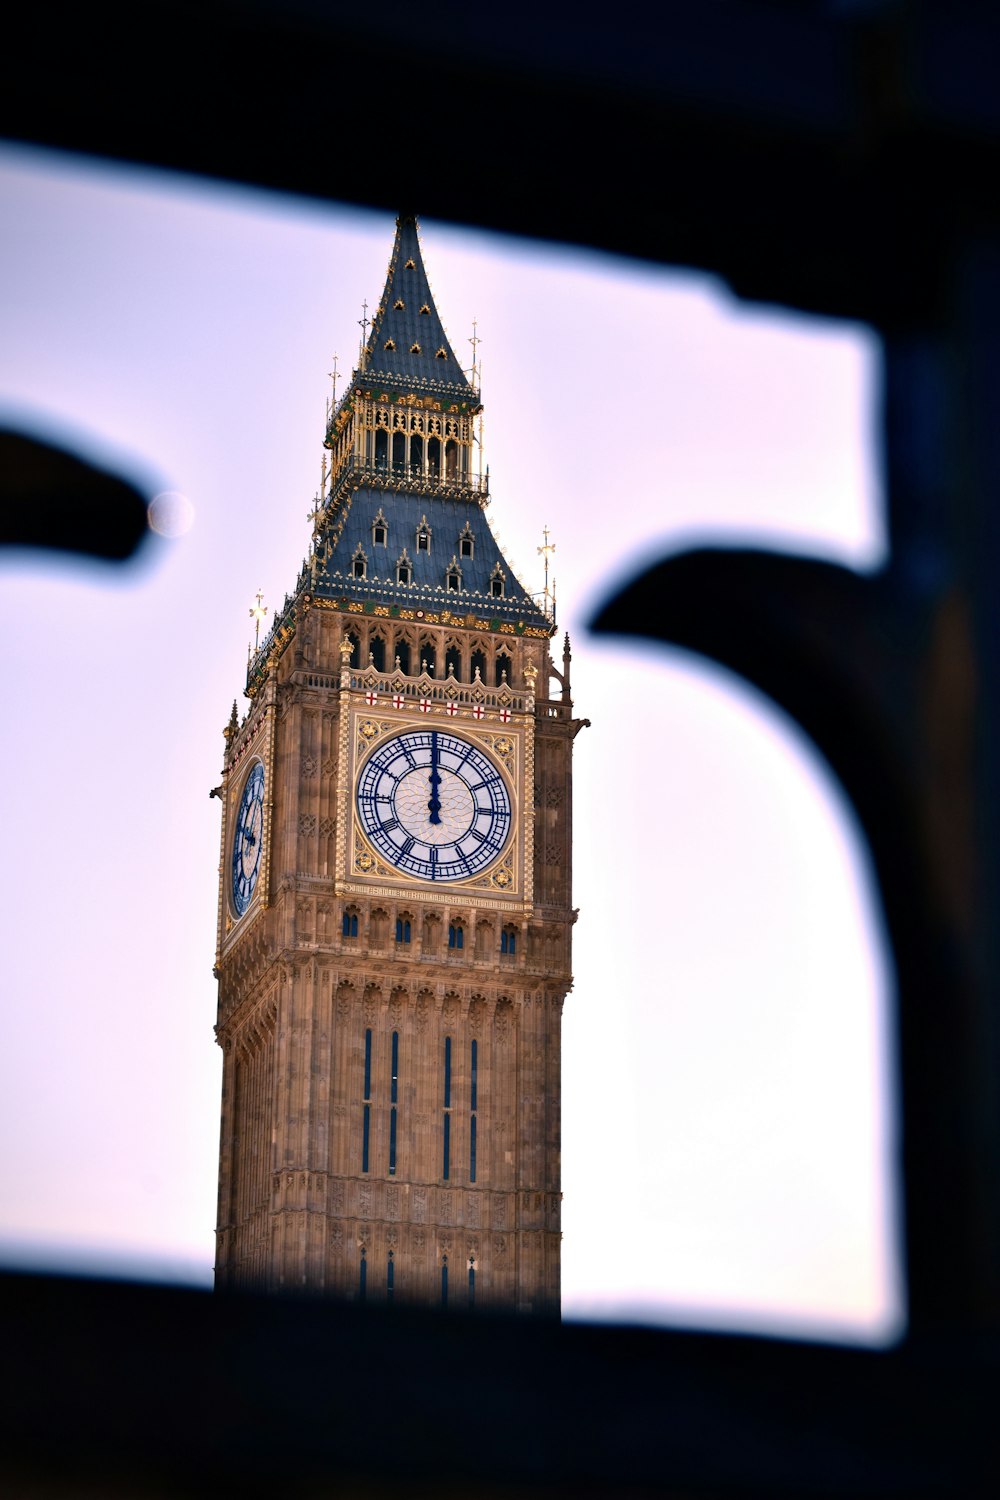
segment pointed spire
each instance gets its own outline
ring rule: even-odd
[[[390,388],[441,393],[442,386],[453,391],[456,397],[474,398],[475,392],[453,350],[435,304],[422,257],[416,216],[400,216],[396,220],[396,232],[384,290],[372,319],[371,330],[364,343],[359,373],[364,372],[367,381],[378,381]]]

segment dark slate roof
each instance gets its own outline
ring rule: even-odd
[[[317,583],[317,592],[335,597],[400,605],[405,608],[468,610],[487,616],[551,628],[551,622],[526,593],[499,550],[482,507],[475,501],[364,487],[343,500],[329,538],[333,547]],[[504,596],[498,599],[490,595],[490,579],[498,563],[504,575]],[[411,585],[396,583],[396,568],[404,550],[411,567]],[[368,574],[363,580],[353,577],[353,561],[358,546],[364,550]],[[455,559],[461,571],[461,592],[447,589],[446,573]],[[387,545],[373,545],[373,527],[380,512],[386,524]],[[473,536],[473,558],[461,558],[460,538],[467,525]],[[425,521],[431,535],[430,553],[418,552],[416,538]]]
[[[397,218],[396,233],[384,289],[365,348],[365,369],[355,377],[364,385],[377,384],[385,388],[435,394],[447,391],[464,400],[476,396],[449,342],[431,292],[419,242],[417,220],[410,215]],[[385,349],[389,341],[395,348]],[[411,352],[418,345],[420,353]]]

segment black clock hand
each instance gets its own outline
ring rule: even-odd
[[[431,796],[428,804],[429,814],[429,821],[433,826],[441,823],[440,814],[441,805],[438,794],[441,779],[438,770],[438,750],[437,731],[431,731],[431,757],[430,782]]]

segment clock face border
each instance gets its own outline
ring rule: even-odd
[[[338,884],[345,893],[367,892],[393,897],[405,892],[410,898],[424,902],[472,901],[484,905],[519,910],[531,897],[532,825],[523,812],[522,788],[533,774],[533,725],[531,721],[493,724],[438,717],[418,719],[412,714],[379,712],[354,705],[342,722],[350,769],[345,795],[346,833],[338,861],[341,874]],[[435,880],[408,873],[388,861],[367,836],[359,813],[357,793],[363,770],[377,750],[388,741],[412,732],[419,734],[432,730],[471,745],[499,773],[510,808],[510,827],[496,858],[468,877]]]
[[[266,772],[263,760],[256,756],[247,767],[236,801],[235,823],[230,840],[228,874],[228,888],[229,904],[234,921],[239,922],[251,908],[257,895],[262,870],[265,814],[264,795],[266,784]],[[251,828],[255,828],[256,855],[251,873],[247,874],[244,846]],[[237,889],[237,877],[238,863],[249,887],[242,901]]]
[[[381,740],[362,761],[355,776],[354,799],[363,834],[380,858],[403,878],[450,886],[487,874],[505,854],[514,832],[514,799],[497,759],[452,726],[413,725]]]

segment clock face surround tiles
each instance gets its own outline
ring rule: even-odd
[[[456,734],[437,730],[403,732],[377,747],[362,766],[357,783],[356,802],[361,825],[368,840],[383,859],[405,875],[432,882],[464,881],[486,870],[503,852],[512,829],[512,799],[502,772],[483,750]]]

